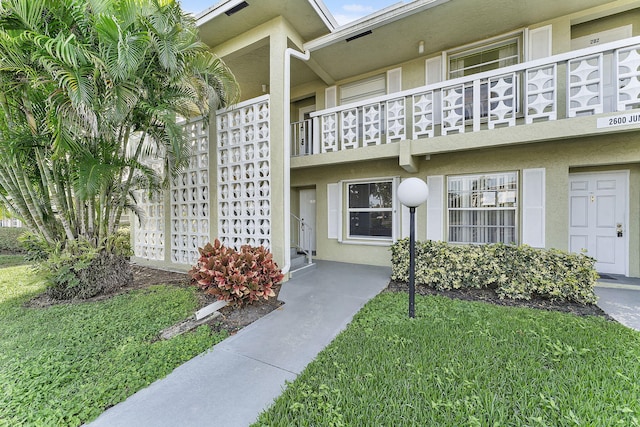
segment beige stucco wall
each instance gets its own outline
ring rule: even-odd
[[[534,144],[463,151],[432,155],[429,160],[421,158],[416,162],[418,169],[417,174],[409,174],[400,167],[397,158],[357,162],[341,165],[330,165],[292,170],[292,186],[316,185],[317,195],[317,257],[321,259],[378,265],[390,265],[390,253],[387,246],[375,246],[341,243],[334,239],[327,239],[327,184],[355,179],[416,176],[425,179],[429,175],[451,175],[511,171],[542,167],[546,169],[546,247],[567,250],[569,233],[568,221],[569,215],[568,190],[569,173],[583,171],[630,170],[629,231],[629,246],[630,275],[640,276],[640,134],[635,132],[620,134],[552,141]],[[417,212],[417,238],[426,238],[426,209],[423,205]],[[343,215],[343,231],[345,235],[347,217]]]

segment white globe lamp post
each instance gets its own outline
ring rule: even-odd
[[[409,317],[414,319],[415,315],[415,211],[417,207],[426,202],[428,195],[428,186],[424,181],[418,178],[413,177],[405,180],[398,186],[397,193],[398,198],[401,204],[408,207],[410,211],[410,248],[409,283]]]

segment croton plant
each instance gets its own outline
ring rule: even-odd
[[[262,246],[254,247],[248,245],[242,246],[239,251],[223,245],[217,238],[213,244],[209,243],[203,248],[199,249],[200,257],[197,263],[189,272],[192,282],[205,292],[217,296],[219,300],[223,300],[239,306],[246,303],[250,304],[262,298],[266,300],[270,297],[275,297],[274,286],[281,282],[284,276],[273,259],[271,252]]]

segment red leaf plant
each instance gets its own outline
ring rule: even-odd
[[[219,300],[227,301],[240,307],[245,303],[250,304],[262,297],[266,301],[270,297],[276,297],[272,287],[281,282],[284,276],[272,258],[272,254],[265,248],[261,246],[255,247],[245,245],[238,251],[223,245],[217,238],[212,246],[210,242],[203,248],[199,249],[200,257],[196,265],[188,273],[193,283],[206,293],[217,296]]]

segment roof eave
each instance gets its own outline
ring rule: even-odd
[[[380,27],[401,19],[414,13],[440,5],[448,2],[450,0],[416,0],[407,4],[403,3],[398,3],[375,13],[337,28],[329,34],[310,41],[304,44],[304,50],[314,51],[318,50],[351,37]]]

